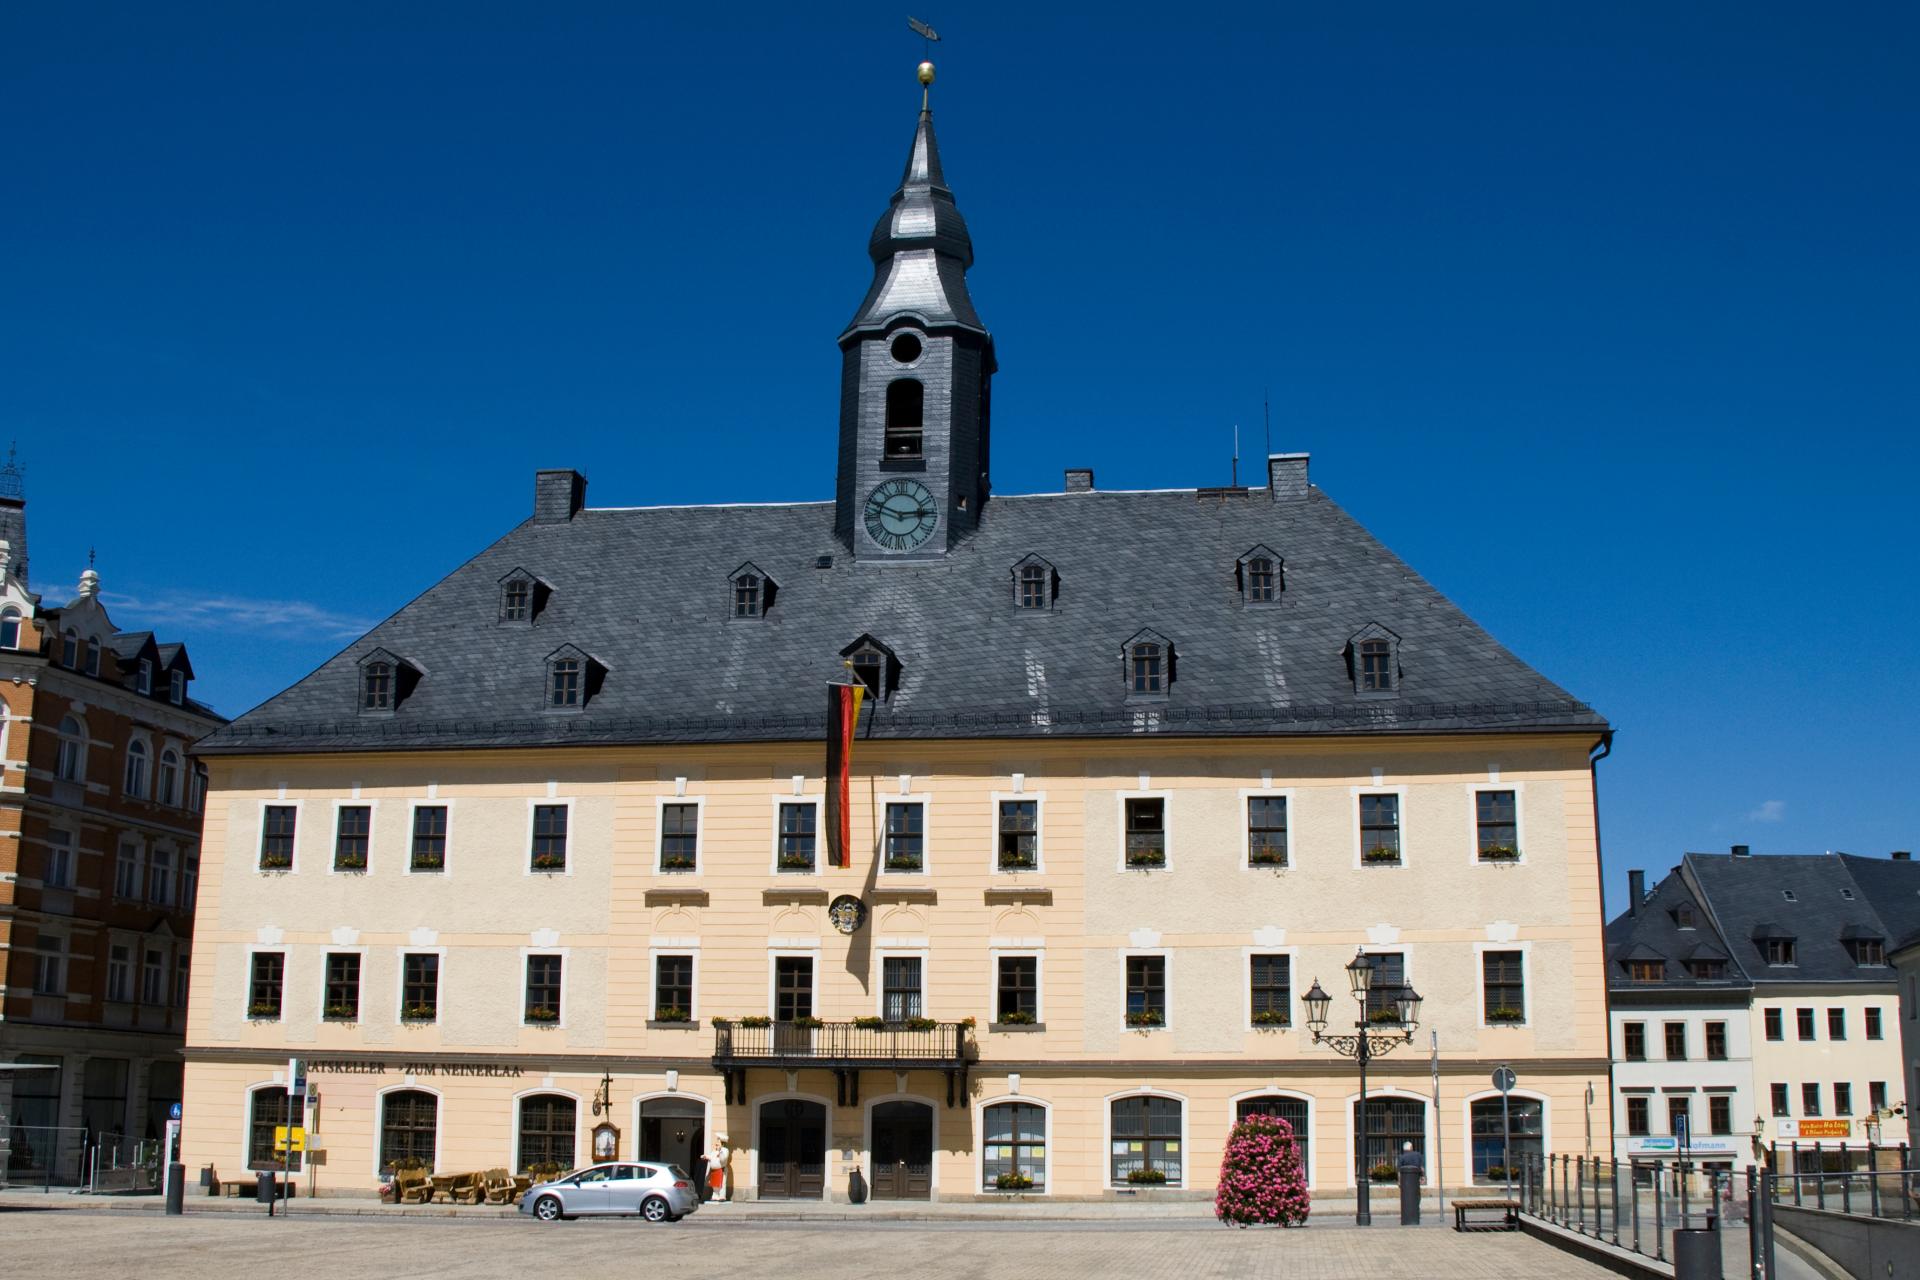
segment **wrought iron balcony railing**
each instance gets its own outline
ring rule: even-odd
[[[967,1061],[967,1024],[956,1022],[903,1022],[877,1026],[849,1021],[756,1022],[716,1020],[714,1064],[721,1069],[755,1066],[877,1067],[914,1065],[931,1068],[956,1066]]]

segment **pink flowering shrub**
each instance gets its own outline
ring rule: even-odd
[[[1293,1131],[1289,1123],[1274,1116],[1252,1115],[1238,1121],[1229,1135],[1218,1183],[1215,1206],[1216,1216],[1223,1222],[1245,1226],[1250,1224],[1305,1225],[1310,1211],[1310,1198]]]

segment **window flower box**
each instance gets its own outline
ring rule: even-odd
[[[528,1008],[525,1012],[525,1020],[528,1024],[543,1025],[557,1024],[560,1018],[559,1011],[555,1008],[545,1005]]]
[[[440,871],[444,869],[445,863],[444,854],[427,852],[416,852],[411,856],[410,868],[415,871]]]
[[[1482,1181],[1495,1182],[1505,1182],[1508,1176],[1508,1172],[1504,1165],[1489,1165],[1481,1176]]]
[[[402,1009],[402,1022],[407,1023],[419,1024],[435,1022],[437,1015],[437,1006],[422,1003],[406,1006]]]
[[[564,872],[566,868],[566,859],[564,854],[549,853],[532,854],[531,863],[531,869],[537,872]]]
[[[1002,871],[1011,871],[1032,870],[1037,868],[1037,859],[1031,854],[1001,854],[998,863],[998,869]]]
[[[895,854],[887,857],[884,864],[887,871],[894,872],[921,872],[924,868],[922,856],[915,854]]]
[[[323,1011],[323,1017],[325,1021],[348,1023],[357,1021],[357,1009],[354,1005],[339,1004],[327,1005]]]
[[[696,858],[682,854],[662,855],[660,866],[661,872],[683,874],[692,872],[696,870]]]
[[[1391,1183],[1397,1181],[1397,1174],[1394,1166],[1386,1163],[1380,1163],[1372,1166],[1368,1172],[1369,1181],[1376,1183]]]
[[[926,1032],[935,1030],[939,1024],[935,1019],[917,1016],[908,1018],[896,1025],[908,1031],[917,1032]]]
[[[654,1019],[655,1022],[670,1023],[685,1023],[690,1025],[693,1020],[691,1014],[687,1009],[675,1006],[670,1006],[657,1009]]]
[[[1485,847],[1479,850],[1479,859],[1484,862],[1515,862],[1519,860],[1521,855],[1520,851],[1517,847],[1508,845],[1496,845]]]
[[[997,1190],[1017,1192],[1032,1190],[1035,1184],[1032,1177],[1023,1173],[1008,1172],[997,1175],[995,1185]]]
[[[800,854],[782,854],[777,861],[777,867],[780,872],[799,873],[813,872],[815,866],[814,859],[808,855]]]
[[[1162,1170],[1151,1168],[1143,1168],[1130,1171],[1127,1176],[1128,1183],[1137,1186],[1144,1186],[1164,1185],[1167,1181],[1166,1174]]]
[[[767,1028],[773,1026],[773,1021],[771,1017],[760,1015],[751,1015],[739,1019],[739,1025],[744,1028]]]
[[[792,1019],[788,1025],[797,1030],[817,1030],[825,1024],[822,1019],[812,1016],[802,1016]]]
[[[1366,1022],[1371,1025],[1400,1025],[1401,1021],[1398,1011],[1390,1008],[1375,1009],[1367,1015]]]
[[[1037,1021],[1033,1012],[1022,1010],[1015,1010],[1002,1014],[998,1021],[1001,1026],[1023,1026],[1034,1025]]]
[[[1283,868],[1287,866],[1287,855],[1281,852],[1256,850],[1249,854],[1249,865],[1259,867],[1272,867]]]
[[[263,1021],[272,1021],[280,1019],[281,1009],[279,1004],[271,1002],[254,1002],[248,1006],[247,1015],[250,1020]]]
[[[1166,867],[1166,855],[1164,850],[1144,849],[1128,850],[1125,860],[1127,867],[1139,869],[1157,869]]]
[[[1131,1028],[1142,1029],[1151,1029],[1165,1026],[1164,1011],[1156,1010],[1129,1011],[1125,1017],[1126,1025]]]
[[[1524,1022],[1524,1015],[1522,1010],[1508,1007],[1489,1009],[1486,1015],[1486,1022],[1491,1025],[1518,1025]]]
[[[335,859],[334,867],[335,871],[366,871],[368,863],[366,856],[362,854],[342,854]]]
[[[1257,1028],[1272,1029],[1290,1026],[1290,1017],[1288,1013],[1282,1010],[1267,1009],[1253,1013],[1251,1019],[1252,1024]]]
[[[292,863],[292,857],[289,853],[270,852],[260,854],[259,869],[264,871],[285,870],[290,870]]]
[[[1401,862],[1401,852],[1396,848],[1381,846],[1377,846],[1364,851],[1362,855],[1363,864],[1370,865],[1394,865]]]
[[[850,1024],[857,1029],[866,1030],[883,1030],[887,1024],[882,1017],[871,1015],[853,1018]]]

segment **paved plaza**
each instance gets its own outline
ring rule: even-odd
[[[1031,1280],[1125,1277],[1129,1280],[1252,1280],[1264,1276],[1292,1280],[1595,1280],[1610,1273],[1520,1234],[1461,1235],[1441,1228],[1359,1230],[1330,1223],[1292,1231],[1238,1230],[1203,1221],[1123,1222],[841,1224],[707,1219],[654,1228],[635,1220],[541,1224],[521,1219],[444,1220],[294,1217],[290,1220],[212,1213],[169,1218],[149,1213],[0,1211],[0,1246],[11,1274],[254,1280],[263,1275],[314,1274],[337,1280],[456,1277],[460,1280],[524,1280],[531,1275],[562,1275],[577,1280],[645,1274],[737,1275],[854,1280],[982,1280],[1002,1276]]]

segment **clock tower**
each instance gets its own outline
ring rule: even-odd
[[[989,385],[996,366],[992,339],[973,308],[964,277],[973,260],[970,236],[943,174],[925,91],[905,175],[869,239],[875,277],[858,312],[839,340],[843,358],[835,531],[862,562],[937,560],[974,529],[989,492]],[[933,64],[920,64],[922,86],[932,83]]]

